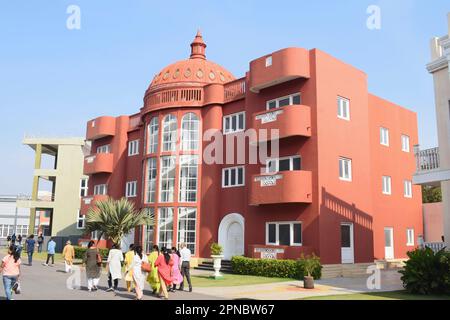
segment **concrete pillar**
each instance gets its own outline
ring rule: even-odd
[[[35,230],[36,211],[36,207],[30,209],[29,231],[29,234],[34,234]],[[41,165],[42,145],[37,143],[35,153],[35,164],[34,168],[36,169],[40,169]],[[33,179],[32,194],[32,201],[37,201],[38,197],[39,183],[39,176],[34,175]]]

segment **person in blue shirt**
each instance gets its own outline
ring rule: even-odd
[[[35,243],[36,243],[34,239],[34,235],[30,235],[26,241],[26,249],[28,257],[28,262],[29,266],[32,266],[32,259],[35,247]]]
[[[47,259],[45,264],[43,265],[47,266],[51,257],[52,263],[51,267],[52,266],[54,266],[54,257],[55,253],[56,243],[53,239],[53,237],[51,237],[47,245]]]

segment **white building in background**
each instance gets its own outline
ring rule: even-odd
[[[420,150],[418,145],[415,149],[417,166],[417,171],[413,180],[415,184],[441,186],[442,191],[443,211],[443,228],[445,240],[445,245],[450,249],[450,75],[449,71],[450,59],[450,12],[447,16],[448,24],[448,30],[445,36],[432,38],[431,43],[431,57],[432,61],[427,65],[427,70],[433,76],[435,96],[435,104],[439,147],[426,150]]]

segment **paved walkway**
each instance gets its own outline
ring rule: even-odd
[[[234,287],[221,287],[197,288],[196,292],[201,293],[206,293],[226,299],[245,299],[278,300],[284,300],[299,299],[308,297],[319,296],[347,294],[365,292],[376,292],[402,290],[403,288],[400,279],[400,274],[394,270],[381,270],[380,289],[371,290],[367,288],[367,277],[353,278],[338,278],[315,281],[315,289],[303,289],[303,281],[293,281],[254,285]]]
[[[123,280],[119,280],[119,291],[117,296],[110,292],[104,292],[107,288],[107,277],[106,273],[102,273],[99,285],[99,290],[95,292],[88,292],[86,286],[86,281],[85,272],[81,271],[81,288],[72,290],[67,288],[66,282],[70,275],[64,272],[64,264],[60,263],[56,263],[54,267],[46,267],[42,265],[42,261],[34,261],[31,267],[27,265],[26,257],[22,257],[23,263],[21,267],[22,274],[20,278],[22,293],[18,295],[14,295],[14,300],[132,300],[136,296],[132,293],[128,293],[124,288],[125,284]],[[185,291],[183,292],[169,293],[169,299],[174,300],[207,300],[224,299],[203,293],[199,293],[195,290],[191,293]],[[151,295],[151,291],[147,282],[144,292],[144,300],[162,300]],[[0,286],[0,300],[6,299],[2,282]],[[5,255],[0,254],[1,258]]]

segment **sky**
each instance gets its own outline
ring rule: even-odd
[[[2,145],[0,156],[0,195],[27,194],[31,192],[34,151],[21,143],[24,135],[72,137],[85,135],[87,121],[98,116],[130,114],[137,112],[141,106],[144,93],[155,74],[170,63],[187,58],[190,52],[189,45],[199,27],[207,44],[207,58],[223,66],[239,78],[247,72],[249,61],[285,47],[318,48],[368,73],[369,91],[418,113],[419,143],[423,148],[434,147],[437,143],[432,76],[424,68],[430,60],[429,40],[434,36],[444,36],[447,32],[446,14],[450,11],[450,0],[426,0],[353,0],[279,1],[251,0],[158,1],[144,0],[114,1],[70,0],[12,1],[0,0],[0,118]],[[369,15],[366,10],[371,4],[380,7],[381,29],[370,30],[366,24]],[[66,23],[70,15],[66,10],[71,4],[80,7],[80,29],[68,29]]]

